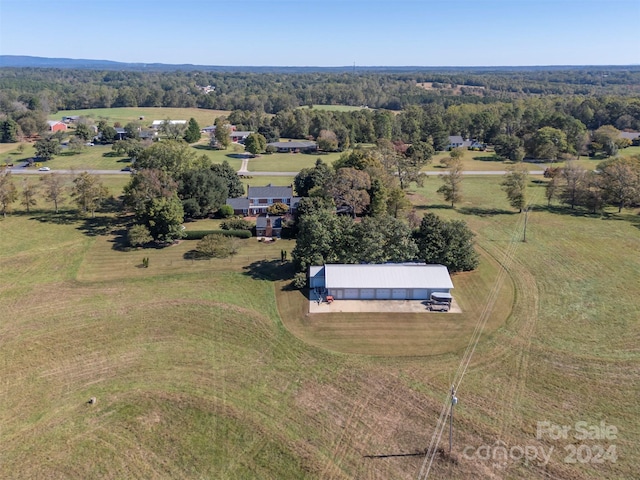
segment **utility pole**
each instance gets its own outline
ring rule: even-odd
[[[453,426],[454,406],[457,404],[458,400],[454,393],[456,393],[454,384],[453,386],[452,384],[451,391],[451,399],[450,420],[450,424],[449,447],[449,453],[451,454],[452,449],[453,431]]]

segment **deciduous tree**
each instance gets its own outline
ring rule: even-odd
[[[640,204],[640,156],[622,157],[612,159],[602,163],[597,167],[600,172],[602,186],[606,203],[618,207],[618,212],[627,207]]]
[[[567,162],[564,167],[560,170],[560,175],[558,176],[562,182],[560,190],[560,198],[563,203],[570,205],[571,209],[574,209],[576,205],[579,205],[581,193],[583,189],[586,177],[586,170],[579,165],[573,162]]]
[[[328,193],[333,199],[337,208],[346,208],[354,217],[358,214],[362,213],[369,204],[370,198],[367,190],[371,189],[371,182],[369,173],[351,168],[341,168],[337,172],[330,185],[327,186]]]
[[[2,214],[4,218],[10,210],[12,205],[18,198],[18,194],[17,189],[12,179],[11,172],[7,170],[0,172],[0,207],[2,207]]]
[[[178,197],[175,195],[168,198],[162,197],[153,199],[149,202],[148,207],[143,214],[141,219],[143,224],[147,226],[151,235],[155,241],[162,243],[170,243],[177,239],[182,238],[183,234],[182,224],[184,220],[184,212],[182,203]]]
[[[57,139],[49,137],[37,141],[34,145],[36,154],[36,156],[45,161],[52,159],[55,155],[59,155],[61,150],[60,143]]]
[[[108,196],[108,190],[103,184],[98,176],[90,174],[87,172],[83,172],[73,180],[72,197],[83,213],[90,213],[93,218],[95,216],[95,212]]]
[[[528,176],[528,171],[526,166],[518,164],[510,169],[508,173],[505,175],[501,185],[507,196],[508,201],[513,208],[518,208],[521,213],[526,204],[526,187]]]
[[[216,129],[214,131],[212,140],[215,144],[216,147],[223,149],[227,149],[231,143],[231,128],[227,122],[225,117],[218,117],[215,122]]]
[[[244,186],[235,170],[234,170],[225,159],[221,164],[212,164],[210,168],[216,175],[225,181],[228,191],[228,196],[231,198],[236,198],[244,195]]]
[[[559,158],[560,154],[568,151],[568,146],[566,134],[561,130],[547,126],[539,129],[534,133],[527,145],[528,152],[533,158],[550,160],[555,161]]]
[[[330,152],[337,151],[339,144],[338,139],[335,133],[331,130],[325,130],[321,130],[316,140],[318,145],[319,149],[326,152]]]
[[[55,173],[51,173],[40,177],[40,180],[43,184],[43,192],[47,200],[54,203],[55,214],[59,212],[59,203],[63,201],[65,197],[65,185],[64,178],[59,174]]]
[[[418,258],[428,264],[441,264],[447,266],[450,272],[467,271],[475,269],[479,262],[479,257],[474,248],[474,235],[468,227],[465,222],[459,220],[443,221],[436,215],[432,213],[426,213],[421,222],[419,229],[414,235],[418,250]]]
[[[36,197],[38,189],[36,185],[31,183],[27,178],[24,178],[22,182],[21,203],[29,214],[31,206],[36,205]]]
[[[203,169],[190,170],[183,173],[180,177],[178,192],[178,196],[182,200],[185,215],[189,217],[198,218],[205,217],[217,211],[225,202],[228,197],[228,191],[224,180],[216,175],[212,170],[207,168]]]
[[[86,142],[90,140],[93,137],[94,133],[87,123],[77,123],[75,131],[75,136]]]
[[[251,133],[245,140],[245,150],[249,152],[254,156],[259,154],[265,151],[266,147],[266,141],[265,137],[260,134],[256,133]]]
[[[333,174],[329,166],[322,161],[322,159],[318,158],[313,168],[304,168],[294,177],[294,187],[298,196],[305,197],[309,196],[311,190],[317,187],[323,188],[332,177]]]
[[[450,202],[452,207],[462,199],[462,162],[459,160],[452,160],[447,173],[440,176],[444,184],[436,191],[444,196],[445,201]]]
[[[139,169],[157,169],[165,171],[175,178],[186,171],[191,170],[209,163],[208,159],[203,160],[197,157],[193,149],[182,140],[163,140],[155,143],[141,152],[136,161],[136,167]]]

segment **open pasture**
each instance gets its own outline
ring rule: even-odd
[[[152,120],[163,120],[167,119],[176,120],[188,120],[193,117],[201,127],[204,127],[213,124],[215,118],[229,114],[231,112],[226,111],[191,108],[147,107],[124,107],[122,108],[106,108],[71,110],[62,110],[57,112],[49,117],[50,120],[61,120],[65,116],[84,116],[89,118],[96,122],[100,120],[106,120],[110,125],[118,121],[123,126],[132,121],[138,121],[141,117],[145,117],[141,122],[146,126],[151,124]]]
[[[262,244],[248,239],[231,261],[192,261],[184,258],[191,241],[158,250],[123,251],[117,247],[123,220],[102,213],[96,220],[78,219],[70,210],[56,218],[45,210],[26,215],[17,204],[15,213],[0,221],[0,342],[2,478],[417,478],[425,456],[366,457],[372,455],[397,455],[422,451],[428,446],[472,330],[473,320],[464,318],[448,332],[442,325],[455,315],[435,315],[434,330],[406,318],[354,318],[355,326],[346,325],[351,318],[304,318],[304,295],[283,290],[291,271],[279,261],[280,249],[291,250],[292,242]],[[466,177],[463,182],[464,201],[453,210],[435,193],[441,182],[431,178],[411,196],[419,212],[428,210],[469,223],[484,254],[479,271],[454,277],[456,295],[464,311],[482,313],[501,271],[506,289],[494,304],[457,394],[453,464],[438,456],[431,469],[432,478],[519,478],[608,479],[635,478],[640,437],[639,374],[640,309],[638,212],[586,214],[554,204],[547,210],[541,183],[530,182],[529,192],[534,208],[528,215],[527,243],[521,241],[524,216],[509,209],[497,177]],[[539,420],[564,425],[605,422],[618,428],[617,439],[581,443],[617,447],[617,461],[565,463],[567,444],[582,444],[574,439],[535,438]],[[497,444],[498,440],[509,446],[555,447],[547,465],[511,459],[501,464],[463,455],[463,448]],[[149,268],[140,268],[142,256],[150,257]]]

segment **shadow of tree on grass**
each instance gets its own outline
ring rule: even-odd
[[[245,275],[248,275],[255,279],[274,281],[282,281],[292,279],[295,273],[292,262],[283,262],[279,260],[259,260],[261,261],[256,261],[247,266],[243,267]]]
[[[488,217],[498,215],[514,215],[520,213],[514,210],[508,210],[497,208],[470,207],[462,207],[458,209],[459,213],[466,215],[472,215],[482,217]]]

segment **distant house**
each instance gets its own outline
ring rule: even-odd
[[[232,131],[230,134],[231,141],[237,143],[243,143],[250,134],[254,132],[250,131]]]
[[[256,219],[256,237],[280,237],[282,229],[282,221],[283,217],[274,215],[264,214],[260,214]]]
[[[116,127],[115,126],[116,135],[115,140],[123,140],[128,137],[127,136],[126,130],[124,128]]]
[[[151,126],[151,128],[156,130],[160,128],[165,122],[167,120],[153,120]],[[186,125],[187,121],[185,120],[168,120],[168,123],[172,125]]]
[[[624,138],[630,140],[634,146],[640,146],[640,132],[626,132],[624,131],[619,134],[620,138]]]
[[[141,140],[151,140],[155,137],[157,136],[157,132],[153,130],[142,130],[140,131],[139,131],[138,135]]]
[[[290,141],[286,142],[272,142],[267,144],[268,148],[270,146],[276,149],[277,152],[282,153],[292,153],[309,152],[313,152],[317,150],[317,143],[312,141]]]
[[[67,131],[67,125],[64,123],[60,121],[48,121],[47,124],[48,124],[48,128],[50,132]]]
[[[247,193],[246,197],[234,198],[227,199],[226,204],[232,206],[235,214],[239,215],[252,216],[267,212],[268,207],[276,203],[281,203],[287,205],[292,213],[295,210],[300,199],[300,197],[293,196],[293,186],[274,186],[269,184],[265,186],[247,187]]]
[[[213,134],[216,130],[216,126],[215,125],[211,125],[205,127],[201,129],[201,133],[209,134]],[[236,126],[229,124],[224,125],[229,128],[230,132],[232,133],[236,131]],[[253,132],[248,132],[251,133]]]
[[[454,148],[458,148],[463,147],[463,146],[465,142],[462,136],[449,136],[449,143],[447,147],[448,151]]]
[[[332,296],[336,299],[351,300],[429,300],[434,293],[443,298],[450,298],[450,292],[453,286],[447,267],[442,265],[432,265],[421,263],[406,263],[390,264],[326,264],[322,266],[310,266],[309,271],[309,282],[310,288],[318,293]]]
[[[62,122],[68,124],[76,123],[80,117],[81,116],[75,115],[71,116],[63,116],[62,118]]]
[[[460,148],[477,149],[484,150],[486,147],[486,145],[482,143],[475,140],[465,139],[461,136],[449,136],[449,143],[446,150],[450,150],[454,148]]]

